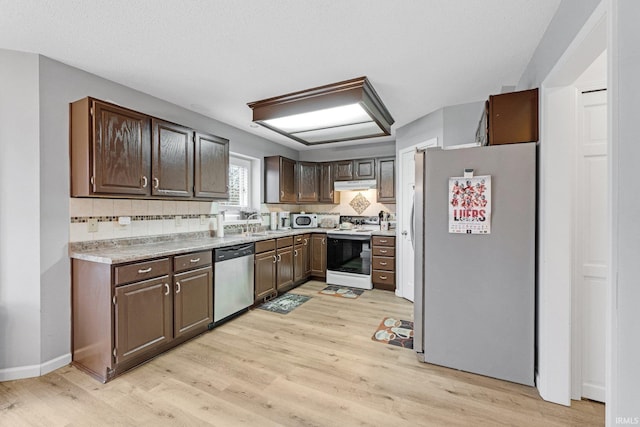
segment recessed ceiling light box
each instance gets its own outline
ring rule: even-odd
[[[390,129],[394,120],[365,76],[250,103],[247,104],[253,111],[253,122],[286,136],[306,145],[310,145],[390,135]]]

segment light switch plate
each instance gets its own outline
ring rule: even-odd
[[[99,229],[97,218],[89,218],[88,222],[87,223],[87,230],[89,233],[93,233],[98,232],[98,227]]]

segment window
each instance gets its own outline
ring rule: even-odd
[[[259,188],[260,183],[255,181],[259,175],[259,171],[260,164],[258,159],[247,157],[232,153],[230,153],[229,168],[229,200],[219,204],[228,207],[224,210],[229,214],[232,215],[246,209],[251,210],[259,207],[259,196],[254,189]]]

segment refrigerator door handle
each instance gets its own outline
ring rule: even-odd
[[[412,195],[412,200],[410,218],[410,239],[412,246],[412,248],[415,252],[414,232],[415,234],[415,195],[416,194]]]

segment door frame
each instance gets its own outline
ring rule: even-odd
[[[397,156],[399,168],[397,168],[398,180],[398,200],[396,212],[396,217],[397,223],[396,232],[403,230],[405,226],[409,227],[409,224],[404,224],[402,212],[405,201],[403,197],[403,192],[404,186],[408,183],[404,182],[402,171],[404,170],[402,162],[403,155],[412,152],[432,147],[441,146],[436,136],[403,149],[399,151]],[[396,288],[396,296],[404,298],[407,298],[408,291],[406,287],[404,279],[407,271],[401,264],[404,257],[401,248],[402,237],[398,236],[396,243],[396,270],[398,273]],[[413,265],[410,270],[413,271]]]
[[[537,311],[537,361],[536,384],[542,399],[570,407],[572,394],[572,327],[571,323],[573,267],[573,197],[568,197],[559,182],[573,183],[575,179],[575,162],[577,91],[573,84],[587,68],[607,48],[607,4],[600,3],[541,85],[540,108],[541,112],[540,121],[541,135],[539,149],[538,256]],[[606,353],[610,355],[611,347],[607,339]],[[608,374],[606,380],[608,390],[610,382]],[[608,52],[608,60],[612,55]]]

